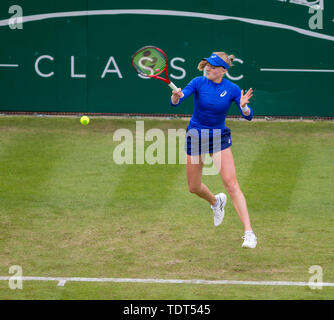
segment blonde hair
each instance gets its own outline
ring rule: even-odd
[[[223,60],[231,67],[233,62],[235,58],[235,56],[233,55],[228,55],[227,53],[223,52],[212,52],[221,58]],[[205,67],[208,63],[206,60],[202,60],[198,65],[197,69],[201,71],[203,71]]]

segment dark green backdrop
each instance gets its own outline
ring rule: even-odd
[[[57,17],[24,22],[23,29],[10,29],[6,20],[13,16],[8,11],[14,1],[2,0],[0,4],[0,37],[1,41],[0,60],[0,72],[0,111],[131,113],[168,114],[192,114],[192,97],[178,108],[171,108],[169,104],[170,88],[160,81],[139,78],[130,65],[131,55],[140,47],[151,44],[163,49],[176,67],[170,66],[169,72],[171,79],[177,86],[184,87],[192,78],[201,74],[196,69],[199,60],[214,51],[226,51],[239,59],[230,70],[230,76],[243,78],[235,81],[242,89],[254,88],[255,94],[251,104],[256,115],[291,116],[313,116],[334,117],[332,95],[334,72],[319,72],[319,70],[334,70],[334,42],[333,1],[325,1],[323,15],[323,29],[315,30],[310,29],[309,20],[315,13],[310,13],[307,6],[279,0],[203,0],[158,2],[154,1],[116,1],[68,0],[52,1],[34,0],[24,1],[16,0],[15,4],[22,6],[24,16],[58,13]],[[139,12],[93,12],[93,10],[118,10],[138,9],[165,10],[154,14]],[[36,60],[43,56],[50,56],[39,61],[38,68],[42,74],[54,73],[49,77],[42,77],[35,71]],[[194,13],[233,17],[227,20],[213,20],[214,16],[194,16]],[[300,71],[266,71],[262,69],[297,69]],[[85,11],[92,15],[74,16],[79,11]],[[287,29],[292,27],[304,30],[305,34]],[[101,77],[108,63],[110,72]],[[229,114],[239,114],[235,105]],[[241,21],[237,18],[253,19],[257,21]],[[65,17],[60,17],[60,13],[67,13]],[[323,40],[320,35],[330,36]],[[177,11],[180,16],[173,16]],[[308,72],[299,70],[313,70]]]

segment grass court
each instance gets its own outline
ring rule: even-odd
[[[322,266],[324,282],[334,282],[333,230],[334,222],[334,123],[329,121],[242,121],[227,119],[226,125],[231,129],[234,155],[239,183],[245,195],[253,228],[258,238],[257,249],[241,249],[243,229],[229,196],[222,225],[214,228],[212,212],[208,204],[188,191],[184,164],[118,165],[113,162],[113,150],[120,143],[113,140],[115,130],[125,128],[134,132],[137,119],[93,118],[88,126],[81,126],[78,117],[51,117],[1,116],[0,124],[0,276],[9,276],[9,266],[21,265],[24,276],[67,277],[189,279],[275,281],[310,281],[309,268],[314,265]],[[325,287],[320,290],[313,290],[308,287],[282,286],[164,284],[108,283],[68,283],[63,287],[58,287],[56,282],[24,281],[22,290],[10,290],[7,281],[0,281],[0,299],[334,299],[334,287]],[[146,130],[157,128],[167,132],[168,128],[186,128],[188,121],[180,119],[168,120],[142,118]],[[203,180],[214,193],[225,192],[219,175],[203,176]],[[145,142],[146,147],[153,142]]]

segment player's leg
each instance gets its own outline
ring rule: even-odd
[[[218,167],[225,187],[232,199],[233,204],[238,214],[240,219],[243,224],[245,232],[243,237],[244,241],[243,242],[242,247],[249,248],[255,248],[257,244],[257,239],[251,227],[249,215],[246,200],[240,188],[236,177],[236,173],[234,161],[232,153],[231,148],[227,148],[223,150],[214,154],[213,157],[217,167]]]
[[[186,169],[188,185],[189,191],[208,201],[212,205],[216,205],[216,198],[206,185],[202,183],[202,172],[203,164],[201,156],[195,156],[187,155]]]
[[[213,210],[214,218],[214,225],[218,226],[222,223],[224,216],[224,209],[226,202],[226,195],[222,193],[216,196],[210,191],[206,185],[202,183],[202,172],[203,164],[202,160],[200,156],[191,156],[187,155],[187,162],[186,166],[188,182],[188,187],[190,192],[194,193],[204,199],[208,201],[211,205],[211,209]]]
[[[213,154],[213,160],[215,164],[219,170],[224,185],[232,200],[233,204],[244,227],[245,231],[252,230],[251,226],[250,221],[246,200],[239,186],[236,175],[236,172],[233,155],[230,147],[225,149],[220,151]]]

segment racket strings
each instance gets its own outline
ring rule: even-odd
[[[144,48],[136,53],[133,58],[133,64],[137,71],[141,74],[145,76],[150,76],[160,74],[166,67],[167,62],[166,61],[166,57],[159,51],[154,48]]]

